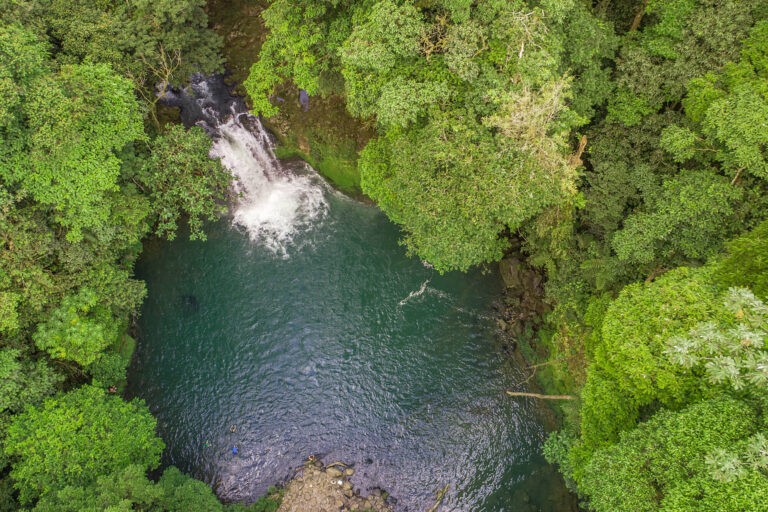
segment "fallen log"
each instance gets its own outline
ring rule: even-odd
[[[436,501],[435,505],[431,508],[430,508],[428,512],[436,512],[443,499],[449,488],[449,484],[446,484],[446,485],[443,489],[438,491],[436,497]]]
[[[545,395],[537,393],[519,392],[512,392],[507,390],[506,392],[509,396],[516,397],[530,397],[549,400],[574,400],[576,397],[569,395]]]

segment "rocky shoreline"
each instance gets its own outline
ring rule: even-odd
[[[552,309],[545,299],[544,279],[540,271],[525,264],[522,257],[511,252],[499,262],[499,272],[505,287],[503,298],[494,306],[497,338],[500,342],[503,356],[509,359],[518,368],[526,369],[527,377],[518,384],[531,392],[545,393],[549,391],[536,373],[537,365],[545,359],[544,348],[538,344],[536,333],[541,326],[544,315]],[[541,402],[537,410],[546,430],[557,430],[558,420],[552,403]]]
[[[326,466],[320,461],[310,460],[298,469],[296,476],[286,484],[283,490],[282,502],[277,512],[392,512],[392,507],[387,503],[388,493],[379,489],[375,489],[367,496],[361,495],[360,490],[355,488],[349,478],[354,475],[355,470],[341,463],[336,463]]]

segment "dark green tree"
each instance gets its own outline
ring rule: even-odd
[[[645,197],[645,211],[630,215],[624,219],[624,228],[616,232],[612,240],[612,246],[618,258],[645,265],[660,261],[690,260],[703,260],[717,252],[723,241],[732,235],[739,224],[738,205],[744,196],[743,189],[732,186],[729,179],[706,171],[684,171],[671,179],[664,181],[657,193]]]
[[[64,378],[51,369],[45,361],[41,359],[34,361],[23,357],[20,349],[4,348],[0,350],[0,414],[6,411],[15,412],[20,412],[28,405],[37,405],[42,402],[44,398],[54,393],[57,386]]]
[[[735,183],[742,174],[768,180],[768,159],[766,153],[768,138],[763,122],[768,113],[768,19],[756,24],[743,44],[741,59],[737,62],[729,63],[721,70],[692,79],[688,85],[688,93],[683,102],[688,123],[682,126],[673,125],[664,129],[662,143],[677,162],[686,162],[692,160],[700,164],[716,164]]]
[[[157,82],[182,83],[194,72],[210,73],[221,70],[222,60],[219,50],[222,43],[220,36],[209,29],[204,0],[168,0],[161,2],[146,0],[102,0],[95,2],[88,0],[20,0],[15,7],[11,7],[8,16],[14,15],[18,21],[57,41],[54,58],[61,65],[79,64],[89,60],[109,64],[119,73],[132,79],[137,88],[149,91]]]

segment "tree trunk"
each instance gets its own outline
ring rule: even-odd
[[[648,0],[644,0],[643,5],[640,10],[636,15],[630,28],[629,31],[634,31],[638,29],[640,25],[646,11]]]
[[[435,505],[431,508],[430,507],[429,512],[436,512],[438,508],[449,488],[449,484],[448,484],[442,489],[437,492],[436,501]]]
[[[576,153],[570,157],[569,164],[572,167],[580,167],[583,163],[581,157],[587,144],[587,135],[582,135],[579,146]]]
[[[509,396],[516,397],[530,397],[542,399],[553,400],[574,400],[576,397],[569,395],[546,395],[535,393],[520,392],[516,392],[506,391]]]

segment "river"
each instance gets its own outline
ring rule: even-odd
[[[239,195],[228,217],[207,226],[208,242],[191,242],[182,235],[175,242],[149,241],[135,272],[147,283],[148,295],[141,312],[137,350],[129,372],[129,395],[143,397],[158,420],[158,432],[167,444],[162,460],[211,484],[224,501],[254,500],[273,484],[286,480],[310,455],[354,465],[352,482],[364,492],[377,487],[389,491],[399,511],[422,511],[430,507],[437,489],[450,486],[441,510],[466,511],[561,512],[574,506],[555,470],[539,455],[545,433],[535,401],[505,397],[504,392],[525,378],[522,372],[502,356],[493,331],[492,305],[503,291],[497,273],[440,274],[416,258],[408,257],[398,242],[401,233],[377,208],[348,198],[330,188],[307,164],[279,162],[272,155],[270,137],[239,101],[230,97],[219,77],[195,79],[188,95],[172,94],[168,101],[181,107],[184,122],[202,124],[215,141],[213,152],[239,178],[235,187]]]

